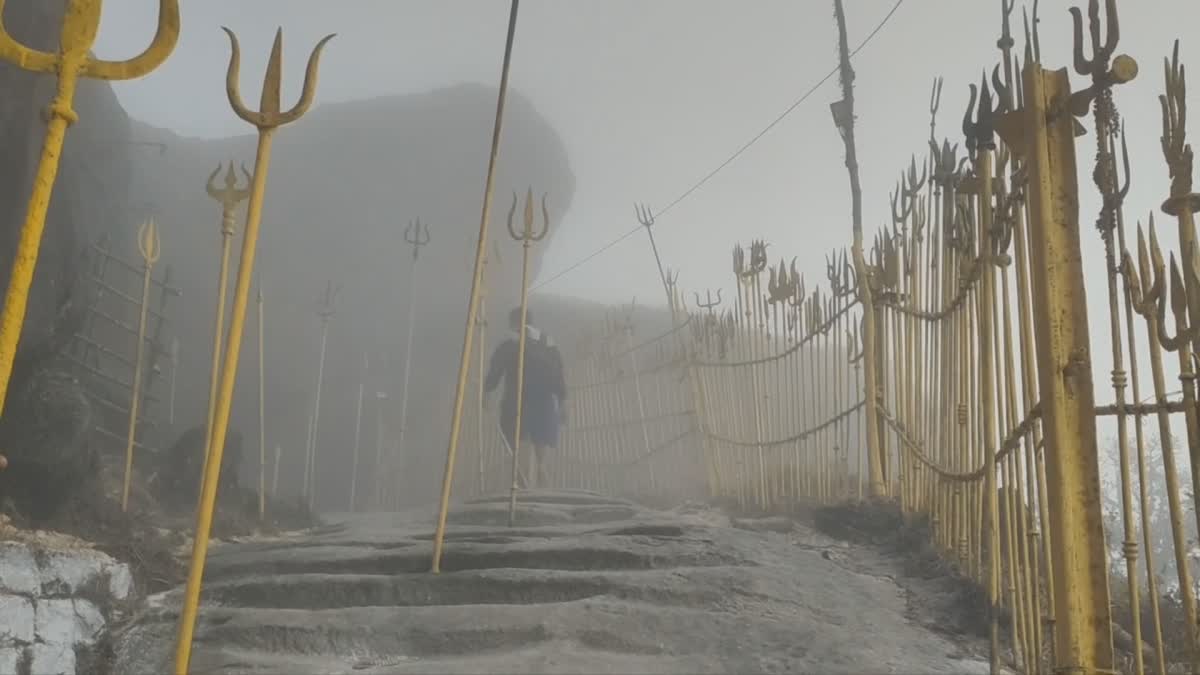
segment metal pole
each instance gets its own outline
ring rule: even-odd
[[[439,506],[439,512],[433,545],[431,573],[439,573],[455,460],[461,426],[461,421],[470,361],[474,325],[478,311],[480,286],[485,252],[495,170],[501,134],[504,106],[519,4],[519,0],[512,0],[496,110],[495,121],[477,243],[473,277],[464,332],[464,337],[447,451],[447,455]]]
[[[409,385],[411,377],[411,365],[417,296],[416,292],[417,264],[420,249],[431,241],[428,226],[424,225],[424,236],[422,236],[422,225],[419,219],[414,224],[410,224],[405,234],[405,241],[412,245],[412,259],[410,263],[408,286],[408,307],[406,333],[407,331],[401,398],[401,405],[397,445],[397,463],[404,456],[409,394]]]
[[[354,513],[357,509],[357,503],[356,499],[357,493],[358,473],[360,452],[361,424],[365,391],[365,383],[369,370],[369,364],[366,352],[363,358],[364,369],[357,396],[352,462],[352,471],[349,502],[349,511]]]

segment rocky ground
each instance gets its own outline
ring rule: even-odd
[[[733,520],[705,506],[659,511],[585,492],[540,491],[522,495],[516,528],[507,528],[507,497],[470,501],[453,509],[441,575],[428,575],[433,517],[428,510],[404,513],[333,516],[324,527],[301,535],[221,544],[211,551],[191,672],[220,673],[676,673],[786,672],[859,673],[985,673],[984,644],[977,635],[944,633],[947,621],[935,606],[910,602],[916,584],[931,583],[908,574],[901,559],[785,519]],[[151,598],[151,606],[114,637],[116,673],[154,673],[170,671],[179,597],[178,588]]]

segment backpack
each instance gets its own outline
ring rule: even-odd
[[[548,392],[553,389],[553,385],[558,376],[558,371],[561,366],[561,358],[556,347],[544,332],[539,331],[540,335],[535,339],[526,339],[524,361],[524,375],[525,387],[527,391]]]

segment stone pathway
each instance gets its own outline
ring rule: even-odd
[[[892,579],[845,563],[837,544],[805,529],[786,533],[732,525],[726,517],[706,508],[657,511],[586,492],[540,491],[522,495],[517,528],[507,528],[507,496],[464,503],[452,511],[441,575],[428,575],[433,517],[430,512],[333,516],[330,524],[301,537],[221,545],[211,552],[193,658],[193,673],[365,674],[404,673],[987,673],[986,662],[964,656],[963,645],[933,633],[913,621],[903,591]],[[178,590],[153,598],[152,607],[117,636],[116,673],[170,672],[179,597]]]

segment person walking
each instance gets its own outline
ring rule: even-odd
[[[526,311],[524,368],[521,425],[521,440],[532,443],[537,467],[533,479],[535,485],[544,486],[547,478],[545,470],[546,449],[558,447],[559,426],[566,421],[566,396],[565,369],[559,349],[547,334],[534,326],[531,312]],[[517,414],[517,375],[521,321],[521,308],[514,308],[509,314],[509,327],[512,334],[497,346],[492,354],[484,385],[485,395],[485,407],[490,407],[489,396],[503,378],[505,384],[500,406],[499,417],[501,431],[511,451],[518,447],[514,439]]]

